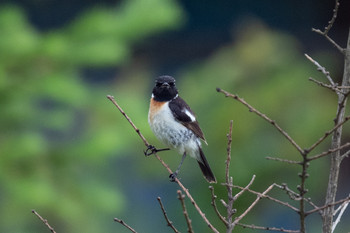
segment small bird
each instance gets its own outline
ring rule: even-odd
[[[193,112],[185,101],[178,96],[178,91],[175,85],[175,79],[170,76],[160,76],[155,81],[155,87],[153,88],[148,117],[148,121],[151,128],[156,137],[167,146],[178,151],[182,155],[182,159],[176,171],[168,177],[174,182],[178,174],[181,166],[187,154],[196,159],[204,176],[209,183],[216,183],[215,177],[205,157],[201,147],[201,139],[207,144],[203,133]],[[151,150],[151,153],[144,152],[149,155],[159,151],[168,150],[169,148],[157,150],[154,146],[149,146],[148,150]]]

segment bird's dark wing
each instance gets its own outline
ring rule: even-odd
[[[193,131],[196,136],[200,138],[206,142],[204,135],[197,121],[193,112],[187,104],[182,98],[178,97],[173,99],[169,102],[169,107],[176,120],[189,129]]]

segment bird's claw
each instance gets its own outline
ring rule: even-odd
[[[148,145],[148,147],[144,153],[145,156],[149,156],[156,153],[157,151],[157,149],[152,145]]]
[[[173,173],[169,175],[170,181],[171,182],[176,182],[177,174],[178,173]]]
[[[144,151],[145,156],[149,156],[156,153],[161,151],[170,150],[169,148],[159,149],[158,149],[152,145],[148,145],[148,149],[147,147],[146,151]]]

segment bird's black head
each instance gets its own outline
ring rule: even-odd
[[[175,80],[173,77],[169,76],[159,76],[155,81],[155,86],[152,93],[153,94],[153,98],[158,101],[168,101],[176,97],[178,93],[177,89],[175,85]]]

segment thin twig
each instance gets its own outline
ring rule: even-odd
[[[196,209],[197,211],[201,216],[207,225],[213,232],[218,233],[218,230],[212,225],[195,201],[192,196],[189,192],[187,188],[180,182],[178,178],[175,178],[175,182],[179,185]],[[118,104],[114,98],[113,96],[109,95],[107,97],[118,109],[122,114],[128,121],[142,140],[146,147],[150,145],[146,139],[142,134],[140,131],[128,116]],[[155,156],[167,170],[170,174],[174,173],[172,171],[166,163],[161,159],[157,153],[154,153]]]
[[[220,220],[224,223],[226,227],[228,227],[228,223],[226,219],[222,215],[218,209],[217,204],[216,206],[216,201],[217,197],[214,192],[214,188],[213,186],[209,186],[209,188],[211,191],[211,195],[212,199],[211,204],[213,207],[216,213]]]
[[[52,233],[56,233],[53,227],[52,228],[48,222],[48,220],[43,218],[44,217],[41,217],[39,213],[38,213],[34,210],[32,210],[32,213],[36,215],[47,227]]]
[[[229,132],[227,135],[228,140],[227,147],[227,156],[226,163],[225,176],[226,184],[223,185],[226,185],[228,198],[227,203],[225,206],[227,210],[227,232],[232,232],[235,226],[235,224],[233,224],[232,216],[236,213],[236,209],[232,208],[235,200],[233,196],[233,188],[232,190],[233,182],[233,177],[230,177],[229,171],[231,158],[231,152],[232,136],[233,122],[231,119],[230,123]]]
[[[168,217],[163,204],[160,197],[157,197],[157,199],[159,203],[163,214],[167,223],[167,227],[168,226],[173,229],[173,230],[175,233],[179,233],[179,232],[175,227]]]
[[[245,187],[241,189],[241,191],[236,194],[233,198],[235,200],[237,200],[245,191],[249,190],[250,186],[252,185],[254,181],[256,176],[254,175],[253,175],[251,180],[250,181]],[[233,187],[235,187],[234,185]]]
[[[318,159],[325,156],[337,151],[341,150],[350,146],[350,142],[346,143],[337,148],[331,149],[328,150],[324,152],[309,158],[307,159],[310,161],[317,159]]]
[[[350,115],[348,116],[346,116],[343,121],[338,124],[337,124],[330,130],[325,132],[323,136],[319,139],[311,146],[308,148],[304,150],[307,151],[307,153],[309,153],[322,142],[330,135],[336,130],[344,124],[349,120],[350,120]]]
[[[191,219],[190,219],[186,208],[185,201],[184,202],[185,195],[182,194],[181,190],[179,190],[177,191],[178,197],[179,201],[180,200],[183,211],[184,217],[185,217],[188,228],[188,233],[192,233],[194,232],[192,226]]]
[[[289,136],[287,132],[282,129],[274,120],[272,120],[269,118],[264,114],[260,112],[245,101],[241,98],[234,94],[232,94],[226,91],[219,88],[216,88],[217,92],[219,92],[223,93],[226,97],[230,97],[238,101],[248,108],[249,110],[249,111],[253,112],[262,118],[267,121],[275,127],[291,144],[302,154],[304,154],[304,150]]]
[[[335,86],[327,84],[326,84],[317,80],[316,80],[311,77],[309,77],[309,81],[311,81],[322,87],[327,88],[333,91],[338,94],[338,93],[345,94],[347,93],[344,92],[340,89],[341,87],[334,85]],[[343,86],[342,88],[344,88]]]
[[[340,221],[342,216],[347,208],[350,202],[350,201],[347,201],[343,203],[342,204],[339,208],[340,208],[340,212],[337,217],[333,224],[332,229],[332,233],[333,233],[337,225]],[[336,210],[335,213],[337,212]]]
[[[268,195],[265,195],[259,192],[252,190],[248,188],[241,187],[236,185],[234,185],[234,188],[237,188],[241,190],[245,190],[249,192],[258,196],[260,196],[267,199],[277,203],[285,206],[297,212],[299,212],[299,209],[291,205],[287,202],[282,202],[284,201],[279,200]],[[276,187],[279,185],[273,184],[274,187]]]
[[[323,210],[329,207],[330,207],[350,201],[350,196],[349,196],[345,198],[332,203],[327,204],[323,206],[313,209],[307,212],[306,211],[306,215],[309,215],[315,212],[317,212],[321,210]]]
[[[140,131],[132,121],[129,117],[118,104],[114,98],[113,96],[109,95],[107,95],[107,97],[118,109],[121,113],[126,119],[134,129],[139,136],[141,138],[147,148],[150,145],[147,141],[145,137],[142,135]]]
[[[348,150],[348,151],[344,153],[341,157],[341,159],[343,159],[349,156],[350,154],[350,150]]]
[[[287,184],[283,183],[284,184],[278,185],[277,184],[274,186],[286,192],[290,198],[291,199],[296,201],[300,201],[301,197],[300,198],[300,194],[297,193],[290,189]],[[312,202],[310,198],[304,198],[304,202],[305,201],[313,207],[316,208],[318,208],[318,206]]]
[[[338,51],[344,55],[345,55],[345,53],[346,49],[345,49],[340,46],[332,39],[326,34],[324,34],[324,32],[318,29],[312,28],[312,31],[317,33],[325,37]]]
[[[252,203],[240,216],[236,217],[233,223],[235,225],[237,225],[240,221],[240,220],[246,216],[259,201],[274,187],[274,184],[271,185],[262,193],[258,195],[257,194],[257,198]]]
[[[231,158],[231,150],[232,136],[233,122],[231,119],[230,123],[229,132],[227,135],[228,140],[227,153],[227,159],[225,163],[226,163],[225,175],[226,179],[226,183],[229,183],[229,170]]]
[[[330,73],[324,68],[326,67],[321,66],[318,62],[313,59],[307,54],[306,53],[304,54],[306,58],[310,61],[316,66],[318,71],[322,72],[326,77],[333,87],[335,86],[335,84],[333,80],[330,75]]]
[[[236,225],[238,225],[244,228],[248,228],[258,230],[275,231],[283,232],[288,233],[300,233],[300,231],[298,230],[290,230],[282,228],[271,227],[267,227],[251,225],[239,223]]]
[[[122,220],[117,218],[114,218],[114,221],[119,223],[125,227],[129,230],[134,233],[138,233],[136,231]]]
[[[288,163],[291,164],[297,164],[299,165],[303,162],[297,161],[284,159],[280,158],[272,157],[266,157],[266,159],[271,160],[282,162]]]
[[[325,28],[324,32],[323,32],[326,36],[332,27],[337,17],[337,15],[340,3],[339,4],[339,0],[335,0],[335,6],[333,10],[333,14],[331,19],[328,23],[328,24]]]

